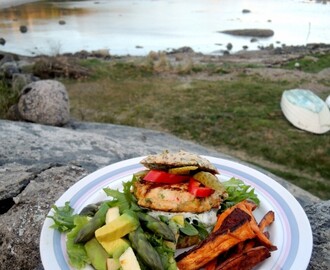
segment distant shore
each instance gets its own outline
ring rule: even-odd
[[[36,2],[36,0],[1,0],[0,3],[0,9],[20,5],[31,2]]]

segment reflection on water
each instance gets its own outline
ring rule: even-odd
[[[92,11],[87,8],[68,7],[64,6],[59,6],[54,3],[36,2],[23,5],[17,7],[13,7],[7,8],[0,10],[0,16],[1,20],[0,23],[0,27],[4,30],[9,30],[17,28],[17,24],[23,24],[30,27],[37,23],[38,20],[42,20],[47,24],[47,20],[54,19],[62,19],[68,16],[80,16],[87,15],[92,12]]]
[[[78,17],[82,18],[85,16],[93,16],[96,12],[88,7],[81,7],[73,5],[69,3],[45,2],[34,2],[2,9],[0,9],[0,38],[5,36],[6,42],[9,46],[2,48],[6,51],[6,47],[10,47],[14,48],[11,52],[29,55],[38,54],[53,54],[60,53],[61,47],[61,38],[65,38],[70,39],[70,35],[61,35],[57,36],[56,32],[58,33],[62,32],[60,28],[56,30],[56,28],[66,24],[66,20],[71,20]],[[31,48],[31,37],[22,35],[20,30],[21,26],[27,27],[27,31],[32,37],[33,45]],[[51,35],[52,31],[55,31],[55,35]],[[28,48],[25,52],[21,51]],[[7,43],[12,42],[12,44]]]
[[[108,0],[90,1],[84,1],[48,2],[40,1],[19,6],[0,10],[0,37],[6,40],[5,44],[0,46],[0,50],[27,55],[40,54],[52,54],[88,50],[109,49],[111,54],[133,54],[137,55],[146,54],[152,50],[164,50],[188,46],[192,47],[196,51],[207,53],[216,53],[225,49],[229,41],[233,46],[232,51],[238,51],[245,47],[252,49],[272,44],[276,46],[287,45],[303,45],[307,43],[320,42],[329,43],[330,5],[317,4],[313,1],[305,0],[234,0]],[[245,28],[266,28],[274,30],[275,36],[258,40],[252,43],[250,37],[232,37],[218,32],[223,30]],[[23,25],[27,26],[27,33],[21,33],[19,28]],[[249,9],[248,13],[242,12]]]
[[[60,7],[52,3],[46,3],[40,2],[42,3],[33,3],[27,4],[17,7],[11,7],[0,11],[0,14],[3,18],[15,20],[15,19],[19,18],[23,20],[36,19],[45,19],[56,18],[65,15],[82,15],[88,12],[88,10],[83,8],[72,8]]]

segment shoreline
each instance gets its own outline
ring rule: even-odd
[[[0,9],[2,9],[16,6],[24,4],[31,2],[38,2],[35,0],[1,0],[0,5]]]
[[[250,60],[258,62],[262,59],[268,62],[273,62],[282,61],[278,59],[282,59],[298,58],[308,54],[312,54],[330,52],[330,43],[311,43],[304,45],[294,45],[278,47],[274,47],[270,46],[261,48],[256,50],[242,50],[235,52],[229,52],[221,54],[207,54],[195,51],[190,47],[188,46],[181,47],[170,51],[151,51],[145,55],[123,54],[111,54],[110,52],[102,50],[103,49],[89,51],[83,50],[72,53],[62,53],[55,55],[39,54],[31,55],[27,55],[9,52],[0,48],[0,55],[11,55],[26,59],[36,59],[42,57],[61,57],[59,56],[82,58],[88,57],[101,58],[140,58],[147,57],[151,53],[157,53],[155,54],[163,53],[168,56],[180,54],[190,55],[190,57],[205,58],[217,58],[236,59],[236,61],[245,61]]]

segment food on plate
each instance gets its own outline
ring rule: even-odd
[[[222,263],[218,265],[215,269],[228,270],[246,270],[251,269],[258,264],[264,260],[270,257],[270,253],[268,249],[263,246],[259,246],[257,247],[245,250],[243,252],[235,254],[229,258],[227,259]]]
[[[190,171],[198,168],[201,170],[210,172],[214,174],[219,173],[216,167],[208,160],[196,154],[181,150],[177,152],[171,152],[166,150],[161,153],[154,155],[150,155],[143,159],[140,163],[151,170],[166,170],[170,169],[170,172],[175,174],[177,171],[181,172],[176,174],[186,174],[183,172],[190,172]]]
[[[90,258],[92,266],[96,269],[104,269],[106,270],[104,262],[107,260],[108,256],[107,252],[103,249],[102,245],[94,238],[93,238],[87,242],[86,243],[84,246],[88,257]]]
[[[103,203],[100,207],[99,209],[88,223],[86,223],[78,233],[74,240],[75,243],[83,243],[93,238],[95,234],[95,231],[104,225],[107,211],[108,211],[109,207],[106,203]]]
[[[266,214],[258,226],[252,212],[257,207],[249,201],[244,201],[228,209],[219,216],[212,233],[202,242],[188,251],[176,257],[178,269],[183,270],[195,270],[204,267],[208,270],[225,269],[233,269],[246,270],[251,269],[259,263],[271,256],[270,252],[277,249],[267,237],[264,233],[265,227],[270,225],[274,220],[274,215],[271,211]]]
[[[108,266],[108,270],[110,270],[114,268],[119,269],[121,266],[122,270],[130,270],[134,269],[135,270],[139,270],[141,269],[137,259],[132,248],[130,247],[120,256],[119,261],[119,265],[112,266],[106,265]]]
[[[161,154],[148,156],[141,161],[145,169],[134,173],[131,180],[123,183],[123,188],[119,190],[104,188],[106,199],[86,206],[77,214],[67,201],[64,206],[53,206],[53,214],[48,216],[54,220],[53,228],[66,233],[66,249],[70,265],[76,269],[84,268],[88,264],[93,266],[96,270],[141,269],[169,270],[198,269],[214,270],[219,269],[250,269],[270,256],[276,248],[269,239],[269,233],[264,230],[274,222],[274,214],[271,210],[257,224],[252,212],[260,203],[252,188],[239,179],[233,178],[223,182],[219,181],[217,168],[205,158],[185,151],[173,152],[165,151]],[[190,249],[176,257],[178,249],[189,247]]]
[[[160,154],[147,156],[140,162],[148,169],[136,174],[137,179],[134,183],[133,191],[138,205],[149,210],[148,213],[154,216],[165,215],[170,218],[178,219],[182,218],[186,223],[198,222],[207,228],[212,228],[216,219],[217,211],[227,195],[226,189],[221,183],[215,175],[219,173],[212,163],[205,158],[195,154],[184,151],[174,152],[165,151]],[[190,246],[202,240],[198,231],[185,233],[183,228],[180,232],[177,247],[182,248]]]

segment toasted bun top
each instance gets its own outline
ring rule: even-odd
[[[165,169],[186,166],[196,166],[201,170],[210,172],[214,174],[218,174],[219,173],[215,166],[209,161],[207,159],[195,154],[181,150],[178,152],[170,152],[166,150],[160,154],[154,155],[150,155],[143,159],[140,163],[149,169]]]

